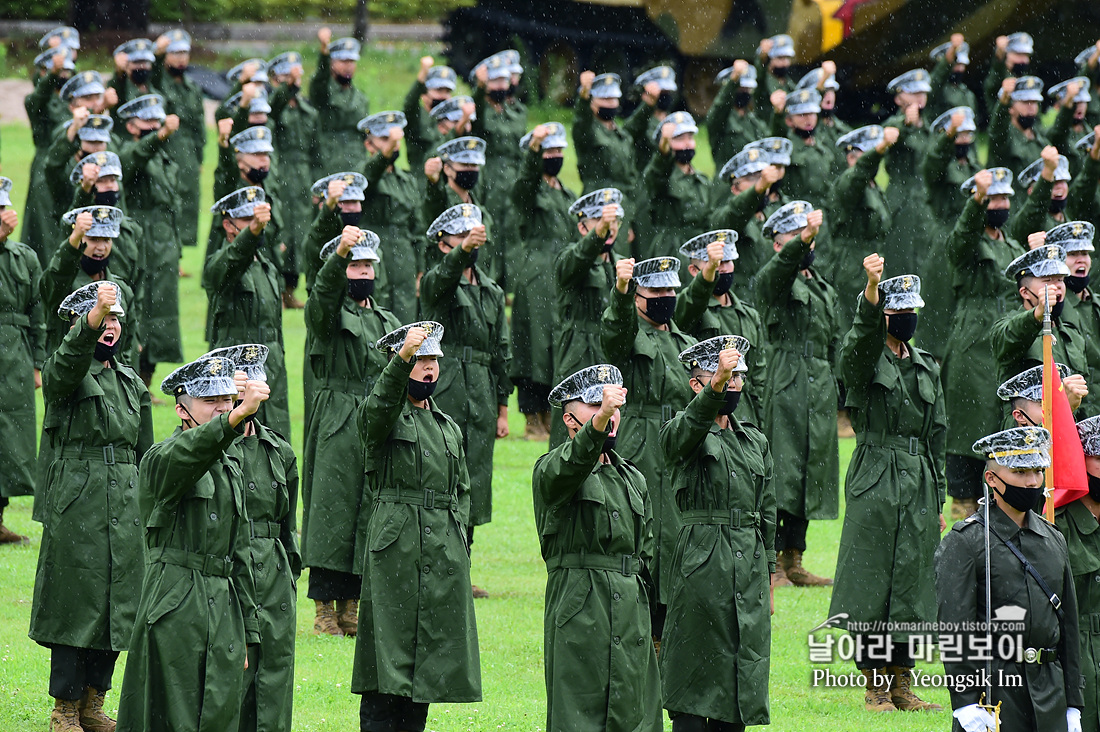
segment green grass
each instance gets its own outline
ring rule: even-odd
[[[545,578],[532,519],[530,488],[531,467],[544,446],[522,441],[522,422],[513,402],[510,437],[497,443],[494,475],[495,521],[478,530],[473,555],[473,580],[493,595],[476,603],[485,701],[477,704],[432,706],[428,726],[430,730],[540,730],[544,727],[545,705],[542,671],[542,607]],[[806,633],[828,616],[830,589],[785,588],[776,593],[776,613],[772,620],[771,716],[773,730],[849,730],[859,732],[884,724],[864,711],[859,690],[812,688]],[[44,730],[51,702],[47,696],[48,652],[26,638],[41,527],[30,519],[30,498],[16,499],[5,514],[5,523],[32,538],[31,547],[0,550],[0,697],[0,730]],[[299,595],[294,730],[302,732],[357,729],[358,699],[348,691],[353,649],[352,640],[312,636],[312,604],[306,597],[304,580]],[[361,67],[359,83],[372,98],[372,109],[398,108],[416,70],[420,48],[372,49]],[[192,358],[207,350],[201,335],[207,301],[198,281],[202,258],[201,248],[186,248],[183,267],[196,276],[181,281],[180,292],[185,354]],[[301,311],[287,311],[284,316],[295,449],[301,454],[303,412],[301,378],[304,331]],[[21,213],[32,149],[28,129],[8,124],[0,131],[4,144],[2,173],[15,181],[14,199]],[[815,573],[833,575],[841,522],[811,523],[806,564]],[[898,731],[944,729],[951,721],[946,713],[927,715],[893,714],[886,724]],[[170,407],[154,408],[156,437],[164,438],[177,424]],[[212,146],[207,146],[203,206],[209,207],[214,158]],[[567,110],[534,108],[531,121],[569,120]],[[572,149],[568,150],[564,179],[566,185],[580,191]],[[705,132],[700,135],[698,160],[703,171],[712,173]],[[121,660],[115,678],[116,690],[108,696],[108,708],[114,710],[123,667]],[[937,689],[921,696],[948,706],[948,693]],[[855,442],[841,442],[842,471],[846,466]],[[853,667],[838,662],[829,667],[836,673],[849,673]],[[165,363],[157,372],[158,381],[172,366]],[[207,231],[206,215],[198,231]]]

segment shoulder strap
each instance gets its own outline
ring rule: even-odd
[[[1036,582],[1047,597],[1058,617],[1060,622],[1064,622],[1064,612],[1061,607],[1062,603],[1060,597],[1052,591],[1043,578],[1025,556],[1012,542],[1001,537],[990,524],[989,529],[991,533],[1007,547],[1022,564],[1025,570]],[[977,521],[984,524],[984,518],[979,511]]]

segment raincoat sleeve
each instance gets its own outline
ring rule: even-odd
[[[606,432],[599,432],[589,420],[575,436],[539,459],[535,466],[533,478],[535,489],[547,507],[552,508],[567,504],[591,474],[599,460],[605,439],[610,433],[610,423]]]
[[[671,463],[685,460],[693,455],[705,438],[725,400],[724,394],[715,392],[708,380],[706,384],[692,399],[685,408],[662,427],[659,434],[661,448],[667,461]]]
[[[638,316],[633,305],[634,295],[633,288],[628,288],[628,293],[622,294],[613,285],[609,304],[602,315],[600,329],[601,344],[610,363],[622,368],[627,364],[630,359],[638,329]]]
[[[796,235],[783,246],[768,262],[763,265],[757,275],[756,294],[762,304],[768,307],[775,307],[782,303],[789,294],[799,270],[799,265],[806,253],[810,252],[810,244],[803,241],[801,235]]]
[[[754,186],[752,186],[736,195],[729,195],[720,206],[715,208],[710,220],[711,226],[715,228],[728,228],[741,231],[755,213],[760,209],[765,195],[757,192]]]
[[[986,205],[977,202],[971,195],[968,199],[947,240],[947,253],[950,264],[955,269],[961,268],[975,260],[979,254],[978,250],[983,233]]]
[[[86,376],[92,363],[95,345],[102,333],[90,326],[87,314],[78,320],[76,325],[67,333],[60,346],[46,362],[42,372],[43,398],[46,403],[57,403],[73,393]]]
[[[991,327],[991,345],[999,365],[1003,367],[1021,359],[1040,336],[1042,331],[1042,322],[1036,320],[1033,309],[1026,309],[1002,318]]]
[[[330,339],[337,330],[337,318],[347,287],[346,265],[351,261],[350,257],[344,257],[335,252],[323,264],[316,278],[305,308],[305,319],[311,335],[324,341]]]
[[[328,53],[320,53],[316,69],[310,81],[309,88],[310,102],[320,110],[328,107],[330,99],[331,60]]]
[[[668,191],[669,178],[674,168],[674,159],[671,153],[662,153],[658,148],[653,154],[643,173],[643,184],[647,195],[652,198],[667,195]]]
[[[423,308],[427,311],[434,309],[444,300],[454,296],[464,271],[470,265],[469,261],[473,253],[467,252],[460,246],[456,246],[439,260],[437,264],[424,274],[420,283],[420,296]]]
[[[180,431],[148,452],[142,461],[140,469],[145,478],[142,484],[151,488],[152,495],[147,497],[154,505],[173,504],[181,500],[214,465],[221,460],[225,452],[241,433],[230,425],[228,414],[223,414],[209,422],[190,429]]]
[[[217,293],[236,286],[237,282],[241,279],[253,261],[262,239],[254,234],[249,226],[238,233],[233,242],[228,242],[212,256],[204,269],[202,280],[203,287],[210,293]]]
[[[1053,186],[1053,181],[1048,181],[1040,175],[1032,187],[1027,199],[1007,224],[1005,231],[1007,237],[1026,243],[1028,236],[1032,233],[1046,230],[1046,215],[1050,204]]]
[[[695,334],[712,299],[716,281],[706,280],[701,269],[692,280],[688,287],[678,293],[674,318],[674,322],[686,333]]]
[[[36,256],[28,256],[28,268],[31,274],[31,298],[25,306],[24,314],[28,317],[30,324],[29,328],[30,332],[31,355],[35,369],[42,369],[46,358],[46,334],[45,313],[41,294],[42,270]]]
[[[884,314],[885,297],[880,294],[878,305],[872,305],[861,291],[852,327],[845,336],[841,350],[839,375],[842,382],[851,390],[864,391],[875,377],[876,367],[886,345],[886,324]]]
[[[362,442],[369,455],[377,455],[391,432],[407,401],[407,388],[408,380],[416,361],[405,362],[400,355],[394,354],[380,374],[371,392],[359,407],[357,422]]]
[[[43,308],[50,313],[55,313],[65,298],[72,292],[71,286],[79,270],[81,253],[80,249],[72,246],[66,237],[58,245],[41,279],[40,286]]]
[[[558,255],[555,262],[555,274],[559,288],[570,291],[578,289],[578,285],[583,283],[582,277],[586,277],[588,272],[602,251],[604,243],[596,233],[594,227],[587,234],[578,241],[568,244]]]
[[[932,188],[940,185],[946,179],[948,167],[954,154],[954,139],[945,134],[939,134],[928,148],[920,168],[923,179],[927,188]]]

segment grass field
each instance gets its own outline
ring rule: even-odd
[[[532,518],[530,490],[531,465],[546,446],[521,440],[523,426],[517,410],[511,409],[512,436],[497,443],[494,468],[494,522],[478,531],[473,556],[473,580],[493,595],[476,603],[485,701],[475,704],[433,706],[427,723],[430,730],[542,730],[545,723],[545,698],[542,674],[542,606],[545,577]],[[860,690],[812,688],[807,632],[828,616],[830,589],[785,588],[776,593],[776,612],[772,620],[771,729],[787,731],[893,729],[898,731],[945,729],[950,726],[950,714],[894,714],[883,720],[864,711]],[[30,519],[30,498],[15,500],[4,516],[9,527],[33,537],[31,547],[0,550],[0,730],[44,730],[51,701],[47,696],[48,652],[26,638],[41,527]],[[348,692],[353,648],[352,640],[312,636],[313,608],[301,583],[299,596],[294,729],[301,732],[357,730],[358,698]],[[370,95],[372,111],[398,107],[415,74],[421,47],[397,46],[368,52],[356,82]],[[201,249],[186,248],[183,267],[196,276],[181,281],[180,292],[185,354],[192,359],[206,350],[202,332],[206,303],[197,275],[201,267]],[[303,412],[301,378],[304,331],[301,311],[284,312],[295,449],[301,454]],[[21,213],[32,152],[29,130],[16,126],[3,126],[3,173],[15,182],[13,197]],[[806,563],[813,572],[833,575],[841,524],[835,521],[811,523]],[[156,437],[161,440],[177,423],[170,407],[154,408]],[[531,123],[553,119],[568,122],[569,112],[539,108],[532,111]],[[214,156],[210,145],[204,170],[204,206],[209,208]],[[569,149],[563,176],[567,186],[580,191],[573,155]],[[704,172],[713,173],[705,132],[700,135],[698,160]],[[948,693],[936,689],[921,696],[948,706]],[[108,708],[114,710],[124,657],[115,675],[116,691],[108,695]],[[848,439],[841,444],[842,472],[855,442]],[[839,661],[827,668],[839,674],[854,670]],[[158,382],[172,366],[163,364],[157,375]],[[926,666],[924,672],[943,671],[940,666]]]

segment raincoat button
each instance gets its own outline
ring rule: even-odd
[[[276,481],[272,481],[271,486],[274,490],[275,489],[278,487],[278,482]]]
[[[430,452],[429,450],[425,450],[424,453],[424,457],[426,457],[426,458],[430,457]]]
[[[927,510],[926,508],[922,508],[921,511],[921,515],[925,515],[927,514]]]
[[[286,611],[288,608],[288,603],[283,602],[285,603],[281,603],[280,608],[282,611]]]
[[[216,521],[218,517],[217,518],[217,514],[212,512],[210,515],[210,520],[212,521]]]
[[[264,566],[262,562],[256,563],[256,567],[257,571],[261,571],[262,573]]]
[[[809,375],[808,380],[811,383],[815,382],[814,381],[814,377]]]
[[[448,575],[452,575],[456,572],[455,571],[453,567],[452,568],[448,568]]]
[[[117,517],[113,517],[111,520],[112,525],[116,525],[118,524],[118,520]]]
[[[620,638],[619,636],[615,636],[613,639],[613,641],[615,645],[619,645],[620,643]]]
[[[254,482],[249,482],[248,486],[250,490],[255,490],[256,486]]]
[[[430,526],[426,526],[424,529],[425,534],[429,535],[433,532],[432,531]]]
[[[614,519],[618,519],[619,517],[619,513],[617,510],[612,512],[612,518]]]
[[[612,598],[616,601],[620,601],[621,597],[620,593],[614,593]]]
[[[737,592],[735,596],[737,600],[741,600],[742,598],[742,594],[741,592]]]
[[[422,569],[423,573],[426,574],[430,573],[430,566],[428,565],[424,565]]]
[[[743,554],[740,550],[736,552],[736,557],[739,559],[743,558]]]

